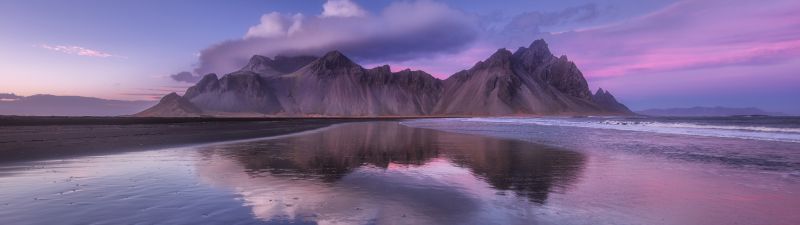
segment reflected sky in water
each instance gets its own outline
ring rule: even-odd
[[[346,125],[316,133],[273,140],[212,146],[199,150],[205,158],[197,167],[198,174],[207,182],[239,191],[248,206],[252,206],[256,216],[265,220],[280,218],[296,219],[300,217],[319,222],[346,222],[359,224],[368,221],[383,223],[400,220],[418,224],[446,224],[497,222],[523,223],[534,215],[533,205],[546,204],[549,192],[565,192],[580,174],[585,158],[582,154],[524,142],[411,128],[390,122]]]
[[[709,224],[746,223],[792,224],[800,219],[791,212],[800,205],[797,182],[776,180],[746,173],[729,173],[727,177],[699,172],[715,167],[626,153],[603,154],[552,147],[521,141],[407,127],[393,121],[345,124],[291,136],[113,155],[0,165],[0,224],[328,224],[681,224]]]

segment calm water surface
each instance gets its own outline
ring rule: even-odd
[[[497,136],[462,128],[460,133],[410,127],[394,122],[372,122],[340,125],[318,131],[283,137],[112,155],[0,165],[0,224],[799,224],[800,182],[791,164],[775,169],[727,164],[714,161],[696,161],[656,154],[642,154],[628,150],[625,145],[614,147],[613,141],[590,136],[594,132],[601,136],[605,130],[585,130],[563,140],[527,140],[532,134],[508,137],[500,127],[488,129]],[[455,131],[454,126],[443,126],[443,121],[418,121],[407,125]],[[686,137],[674,140],[658,136],[649,136],[653,145],[681,146]],[[727,139],[707,140],[700,149],[720,143],[728,146]]]

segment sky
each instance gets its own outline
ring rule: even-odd
[[[800,0],[513,0],[504,2],[476,0],[420,0],[398,1],[374,0],[247,0],[236,1],[150,0],[127,1],[81,0],[70,1],[0,0],[0,93],[73,95],[126,100],[156,99],[172,91],[182,92],[202,75],[209,73],[225,74],[243,66],[252,55],[319,55],[331,50],[339,50],[367,68],[387,64],[394,70],[421,69],[441,78],[470,67],[500,48],[516,49],[541,38],[547,41],[553,54],[566,56],[578,65],[593,89],[602,88],[610,91],[621,101],[633,109],[703,106],[758,107],[766,110],[800,114]]]

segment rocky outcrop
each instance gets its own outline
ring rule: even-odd
[[[173,92],[163,97],[155,106],[150,108],[136,114],[133,116],[150,117],[193,117],[202,116],[202,111],[191,103],[186,99]]]
[[[219,78],[214,74],[205,75],[196,85],[189,88],[181,99],[205,114],[218,115],[229,113],[252,113],[260,115],[293,116],[400,116],[455,115],[494,116],[500,115],[611,114],[627,114],[631,112],[606,91],[600,91],[596,94],[591,94],[587,83],[577,66],[565,56],[553,56],[544,40],[537,40],[527,47],[520,48],[514,52],[501,48],[487,59],[477,63],[470,69],[461,71],[444,80],[440,80],[422,71],[407,70],[392,72],[388,65],[367,69],[354,62],[340,52],[332,51],[319,58],[307,56],[270,58],[256,55],[242,69]],[[149,112],[147,116],[159,116]],[[169,114],[169,110],[158,110]]]
[[[355,63],[341,53],[335,50],[295,71],[275,76],[275,66],[265,66],[276,61],[270,61],[260,56],[254,56],[250,64],[241,70],[219,78],[214,74],[205,75],[196,85],[189,88],[183,98],[210,114],[231,113],[252,113],[291,116],[320,115],[333,116],[376,116],[399,115],[426,115],[431,113],[439,97],[442,87],[441,81],[424,72],[406,70],[392,73],[387,65],[368,70]]]
[[[184,98],[205,111],[210,112],[253,112],[267,114],[272,114],[281,112],[280,104],[269,84],[264,78],[254,72],[244,71],[239,71],[226,75],[219,80],[215,74],[205,75],[196,85],[187,89]]]
[[[631,110],[624,105],[618,102],[614,96],[609,92],[599,88],[596,93],[592,95],[592,101],[596,103],[599,106],[605,111],[612,112],[616,112],[622,114],[634,114]]]
[[[551,54],[544,40],[536,40],[527,48],[519,48],[514,54],[505,49],[500,49],[486,60],[479,62],[468,70],[459,72],[445,80],[445,91],[435,110],[435,114],[452,115],[506,115],[529,114],[549,115],[554,114],[594,114],[609,113],[592,101],[592,95],[582,74],[573,63],[564,56],[556,57]]]
[[[272,83],[282,84],[277,93],[285,98],[282,103],[285,114],[294,115],[365,116],[418,115],[426,115],[430,113],[441,92],[441,81],[422,71],[402,71],[393,73],[387,65],[371,69],[366,69],[355,63],[338,51],[332,51],[319,59],[293,73],[281,77]]]

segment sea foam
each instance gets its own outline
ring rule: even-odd
[[[498,123],[505,123],[525,125],[558,126],[590,128],[659,133],[666,134],[674,134],[700,136],[747,139],[758,140],[792,142],[800,143],[800,128],[773,127],[744,125],[722,125],[706,124],[687,122],[668,122],[614,119],[602,118],[515,118],[511,117],[507,118],[499,117],[501,118],[476,118],[454,119],[465,122]]]

